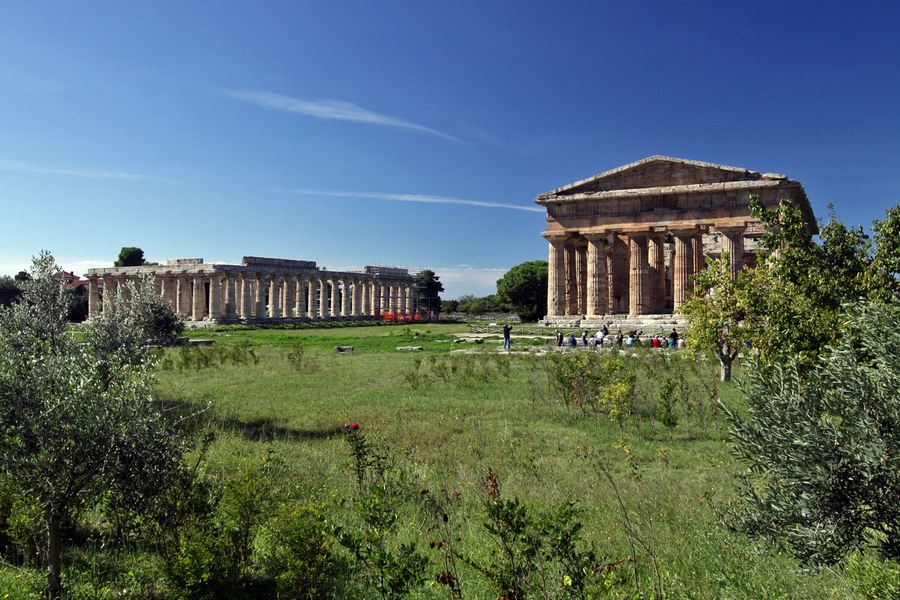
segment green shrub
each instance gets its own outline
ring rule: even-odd
[[[737,454],[749,468],[750,477],[734,524],[742,530],[789,545],[802,561],[813,564],[834,563],[854,548],[877,547],[885,558],[900,559],[900,442],[900,329],[900,305],[862,304],[852,308],[846,316],[845,332],[837,346],[823,350],[817,366],[804,371],[796,360],[770,368],[753,365],[748,374],[745,390],[748,408],[746,417],[729,411]]]
[[[193,523],[180,531],[177,550],[166,564],[166,570],[170,580],[184,599],[212,599],[233,597],[238,584],[241,569],[230,537],[223,530],[209,523]]]
[[[900,563],[894,560],[885,560],[872,556],[865,555],[855,552],[847,557],[844,570],[844,575],[855,591],[868,600],[877,600],[891,598],[900,598]]]
[[[291,599],[313,599],[339,596],[346,579],[347,566],[335,551],[334,541],[330,534],[330,526],[321,505],[293,502],[281,506],[273,517],[262,529],[256,543],[256,561],[264,572],[276,581],[280,598]]]

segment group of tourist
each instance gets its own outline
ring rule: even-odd
[[[685,339],[673,328],[668,337],[661,334],[643,338],[644,332],[632,330],[625,336],[620,330],[611,338],[613,346],[629,348],[639,347],[681,349],[685,348]],[[602,348],[610,334],[608,327],[604,325],[592,337],[586,329],[581,332],[581,347]],[[575,333],[570,332],[567,337],[558,329],[556,335],[556,343],[557,347],[567,346],[574,349],[579,345]]]

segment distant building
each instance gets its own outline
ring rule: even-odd
[[[189,320],[213,322],[247,322],[281,320],[311,320],[383,318],[401,320],[413,314],[413,289],[416,278],[406,269],[368,265],[362,272],[335,272],[318,268],[314,261],[253,257],[244,257],[240,265],[209,264],[198,258],[169,260],[165,265],[98,268],[88,270],[88,318],[93,318],[105,310],[114,309],[117,288],[123,292],[117,295],[127,302],[127,283],[150,275],[158,293],[179,313]],[[102,301],[99,295],[100,287],[105,291]]]

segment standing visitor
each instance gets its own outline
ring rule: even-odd
[[[583,330],[581,338],[582,340],[582,345],[585,347],[589,346],[588,345],[588,334],[587,330]]]
[[[624,339],[621,330],[617,332],[615,339],[615,344],[620,347],[622,346],[623,340]]]
[[[512,328],[508,323],[503,326],[503,348],[506,350],[510,350],[511,344],[511,338],[510,333]]]
[[[605,335],[602,329],[596,333],[596,347],[601,350],[605,336]]]
[[[576,348],[577,346],[577,342],[574,333],[570,333],[567,340],[567,343],[570,348]]]
[[[670,344],[669,342],[669,347],[672,348],[676,347],[678,342],[679,336],[677,332],[674,327],[673,328],[669,336]]]
[[[561,347],[563,344],[563,335],[561,331],[557,329],[556,334],[556,343],[557,347]]]

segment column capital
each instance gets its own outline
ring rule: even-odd
[[[541,232],[541,236],[545,238],[549,242],[555,244],[564,243],[573,239],[573,235],[569,232],[563,231],[544,231],[546,232]]]

